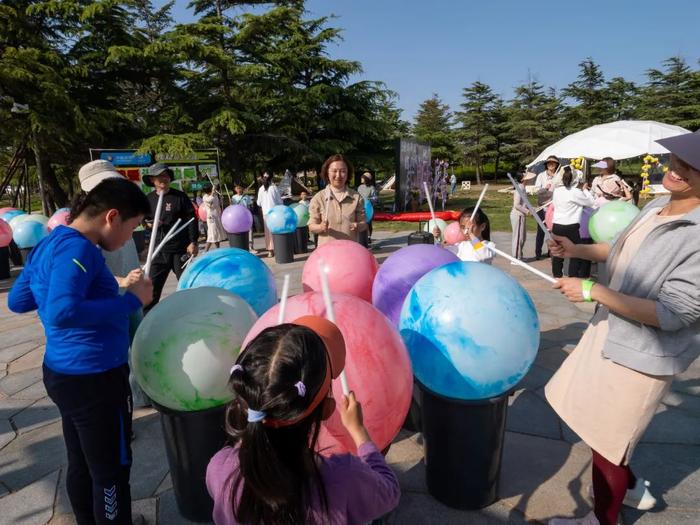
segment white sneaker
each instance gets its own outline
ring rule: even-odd
[[[656,505],[657,501],[653,496],[648,489],[650,482],[642,478],[637,478],[637,481],[633,489],[628,489],[624,498],[623,505],[640,510],[644,510],[645,511],[653,509]],[[589,485],[588,490],[589,499],[594,500],[594,494],[592,485]]]
[[[550,525],[600,525],[600,523],[592,510],[589,514],[582,518],[558,518],[550,519],[548,523]]]
[[[655,507],[657,501],[648,489],[650,482],[638,477],[634,488],[627,490],[625,497],[623,501],[623,505],[640,510],[649,510]]]

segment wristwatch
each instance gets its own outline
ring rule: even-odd
[[[592,289],[595,283],[596,282],[592,280],[588,279],[582,281],[582,293],[583,297],[586,302],[593,302],[592,295]]]

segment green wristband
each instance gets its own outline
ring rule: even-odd
[[[592,289],[595,283],[595,281],[589,279],[582,281],[582,293],[583,297],[586,302],[593,302],[592,295]]]

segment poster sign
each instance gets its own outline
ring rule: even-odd
[[[431,148],[430,144],[411,139],[401,138],[396,145],[396,166],[395,197],[395,208],[396,212],[412,211],[412,200],[416,200],[416,206],[422,199],[423,191],[423,181],[432,186],[433,181],[431,165]]]

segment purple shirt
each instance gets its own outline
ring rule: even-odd
[[[358,457],[351,454],[334,455],[325,459],[320,469],[328,501],[329,524],[364,524],[385,514],[397,506],[400,498],[400,489],[397,477],[386,463],[385,459],[372,442],[366,442],[358,448]],[[207,468],[206,481],[209,493],[214,500],[213,520],[216,525],[231,525],[236,524],[230,502],[231,484],[226,483],[231,473],[238,470],[239,465],[237,448],[226,447],[219,451],[211,460]],[[322,522],[323,510],[318,497],[314,491],[311,510],[316,522]]]

